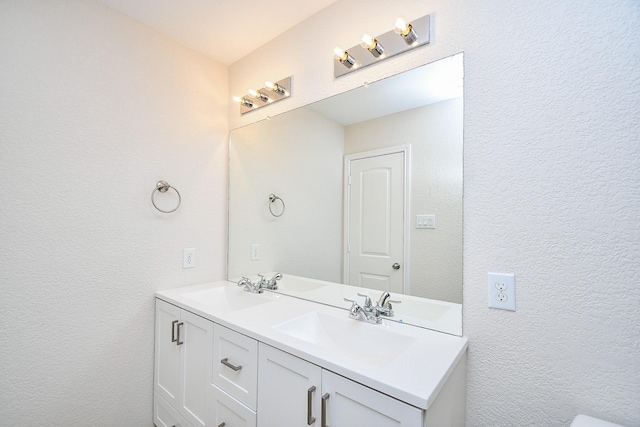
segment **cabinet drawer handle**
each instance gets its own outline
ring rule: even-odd
[[[218,427],[225,427],[226,423],[224,422],[223,422],[219,424]]]
[[[312,416],[312,395],[315,391],[317,387],[313,386],[308,389],[307,398],[307,425],[312,425],[316,421],[315,417]]]
[[[235,371],[239,371],[242,369],[242,365],[235,366],[229,362],[228,363],[228,358],[225,358],[220,361],[223,365],[224,365]]]
[[[329,427],[327,423],[326,411],[327,409],[327,401],[330,397],[329,393],[326,393],[322,396],[321,401],[321,427]]]
[[[176,343],[177,345],[181,345],[184,344],[184,341],[180,341],[180,327],[185,323],[181,322],[179,323],[178,323],[176,328],[177,332]]]
[[[172,321],[172,329],[171,338],[171,342],[176,342],[177,340],[175,336],[175,331],[176,327],[175,327],[179,320],[176,320]]]

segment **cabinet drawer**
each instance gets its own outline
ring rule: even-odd
[[[212,427],[256,427],[256,413],[239,402],[214,385],[211,385],[211,400],[209,406],[211,411],[210,418]]]
[[[193,427],[184,418],[180,416],[176,410],[170,405],[156,392],[154,395],[154,424],[158,427]]]
[[[257,367],[258,345],[257,341],[217,324],[214,331],[213,383],[221,389],[251,409],[256,411],[257,391]]]

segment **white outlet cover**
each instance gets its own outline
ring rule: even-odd
[[[196,267],[195,266],[195,248],[185,248],[183,251],[183,269]]]
[[[494,273],[488,272],[488,297],[489,307],[499,309],[514,311],[516,311],[515,294],[515,274]]]

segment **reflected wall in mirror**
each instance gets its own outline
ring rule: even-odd
[[[411,300],[427,299],[433,308],[436,304],[451,306],[459,315],[462,301],[462,239],[463,57],[459,54],[232,131],[230,141],[229,241],[228,276],[230,280],[278,271],[285,275],[281,288],[286,292],[286,277],[308,279],[308,292],[300,292],[300,283],[289,282],[291,294],[344,307],[341,297],[352,296],[363,286],[368,287],[373,298],[384,290],[411,295]],[[365,253],[382,271],[373,272],[357,268],[357,255]],[[390,167],[378,163],[398,152],[401,175],[389,175]],[[345,284],[339,296],[322,296],[318,288],[333,288],[336,283]],[[460,330],[427,326],[461,335],[461,322],[459,318]],[[400,254],[390,254],[390,246],[401,246]],[[270,205],[270,193],[282,198]],[[401,317],[402,303],[394,306]],[[374,166],[361,167],[365,159]]]

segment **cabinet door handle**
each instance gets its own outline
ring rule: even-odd
[[[313,386],[308,389],[307,396],[307,425],[312,425],[316,421],[315,417],[312,416],[312,395],[315,391],[317,387]]]
[[[171,342],[176,342],[177,340],[175,334],[176,325],[179,321],[180,320],[175,320],[173,321],[172,322],[172,329],[171,338]]]
[[[181,322],[179,323],[178,323],[176,328],[177,332],[176,343],[177,345],[181,345],[184,344],[184,341],[180,341],[180,327],[185,323]]]
[[[225,422],[223,422],[221,423],[216,427],[225,427],[226,423]]]
[[[327,423],[326,411],[327,409],[327,401],[330,397],[329,393],[326,393],[322,396],[321,401],[321,427],[329,427]]]
[[[220,361],[223,365],[224,365],[237,372],[238,370],[239,372],[242,368],[242,365],[235,366],[229,362],[228,363],[228,358],[225,358]]]

